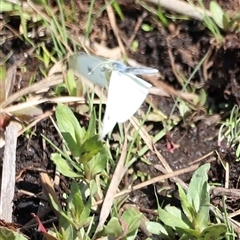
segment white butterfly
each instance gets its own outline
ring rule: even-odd
[[[135,74],[151,74],[159,72],[157,69],[142,67],[133,68],[127,66],[121,62],[117,61],[107,61],[103,58],[99,58],[93,57],[82,53],[74,57],[75,58],[70,65],[70,67],[80,72],[83,76],[87,78],[93,82],[102,86],[106,86],[107,81],[106,76],[108,72],[111,72],[110,83],[108,89],[108,94],[105,114],[103,120],[103,128],[101,134],[100,139],[103,139],[108,133],[112,131],[116,123],[123,123],[127,121],[140,107],[149,93],[149,89],[152,85],[149,83],[134,75]]]

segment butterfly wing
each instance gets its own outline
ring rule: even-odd
[[[121,75],[121,83],[124,84],[124,90],[120,99],[121,107],[119,112],[118,113],[117,118],[117,122],[122,123],[126,121],[132,116],[135,114],[135,113],[140,107],[149,93],[149,89],[152,85],[149,83],[134,75],[129,73],[127,74],[118,73]]]
[[[79,53],[74,55],[69,58],[69,68],[73,69],[79,73],[84,77],[88,79],[95,84],[98,85],[105,87],[108,85],[107,76],[107,72],[103,70],[102,69],[102,63],[107,61],[106,60],[106,59],[99,57],[92,56],[85,53]]]
[[[108,96],[107,100],[106,109],[103,121],[103,128],[102,132],[101,137],[102,138],[108,133],[112,130],[117,122],[122,123],[128,120],[138,109],[141,105],[145,99],[149,92],[150,84],[132,74],[125,74],[113,69],[110,81],[108,92]]]
[[[113,70],[111,76],[109,85],[108,89],[108,93],[106,105],[106,108],[103,120],[103,127],[101,135],[101,139],[105,137],[105,135],[109,133],[113,129],[117,122],[117,110],[120,106],[121,98],[122,91],[124,90],[124,85],[121,84],[121,80],[118,71]]]

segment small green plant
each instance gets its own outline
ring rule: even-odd
[[[164,27],[168,27],[169,23],[168,18],[166,16],[165,12],[163,12],[163,9],[162,9],[160,4],[158,4],[158,9],[156,10],[155,8],[151,7],[143,1],[138,0],[137,2],[145,9],[150,13],[152,14],[150,15],[154,17],[156,21],[157,21],[161,20],[160,21]]]
[[[239,31],[239,24],[240,14],[234,14],[236,15],[230,17],[228,13],[223,10],[219,4],[215,1],[211,1],[210,4],[210,10],[211,16],[205,15],[203,19],[204,23],[206,26],[212,33],[219,44],[223,43],[223,37],[220,30],[227,31],[225,32],[230,32]],[[202,8],[205,9],[204,5],[201,0],[198,1]]]
[[[92,206],[92,201],[96,192],[97,187],[92,181],[89,185],[83,184],[83,182],[78,183],[77,181],[73,181],[71,187],[71,191],[68,197],[67,202],[66,209],[64,210],[60,209],[57,204],[54,203],[52,198],[53,205],[56,210],[60,213],[59,229],[51,235],[56,236],[56,240],[63,240],[74,239],[110,239],[107,237],[113,237],[113,239],[117,239],[119,237],[123,237],[128,240],[135,239],[138,229],[140,225],[142,214],[136,212],[133,208],[129,208],[124,211],[120,217],[114,209],[112,215],[112,216],[108,222],[103,228],[102,230],[97,233],[93,232],[96,230],[96,225],[98,221],[97,217],[90,213],[96,210]],[[97,234],[93,237],[94,233]],[[123,229],[125,226],[125,232]]]
[[[150,32],[154,30],[154,26],[151,25],[146,23],[143,23],[141,26],[142,30],[146,32]]]
[[[235,149],[236,161],[239,161],[240,159],[240,118],[239,107],[236,105],[235,105],[232,110],[229,118],[227,118],[223,123],[222,121],[221,126],[218,133],[218,146],[223,149]],[[226,142],[226,146],[224,147],[222,143],[223,141],[224,139]]]
[[[210,187],[208,183],[208,177],[207,173],[210,167],[210,164],[205,164],[198,169],[193,175],[187,191],[187,193],[185,193],[181,186],[178,184],[179,197],[180,199],[182,210],[172,206],[168,205],[163,209],[158,203],[158,212],[159,220],[164,224],[156,223],[152,223],[155,227],[154,234],[158,234],[164,239],[176,239],[178,235],[182,239],[196,239],[206,240],[217,239],[219,240],[224,238],[227,231],[227,226],[222,223],[211,223],[209,218],[210,206]],[[148,225],[148,230],[153,230],[152,224],[150,221],[147,225]]]
[[[18,7],[14,4],[5,0],[3,0],[0,5],[0,12],[12,12],[16,10],[17,8]]]
[[[220,5],[216,2],[215,1],[211,1],[210,4],[210,11],[212,15],[212,18],[214,21],[218,26],[220,28],[225,31],[238,31],[240,30],[239,27],[240,14],[236,14],[235,16],[231,17],[225,12],[223,10]]]
[[[203,17],[203,21],[204,25],[208,28],[213,35],[216,40],[218,44],[222,44],[223,40],[223,37],[218,26],[212,17],[210,17],[206,12]],[[202,9],[205,11],[206,9],[204,5],[202,0],[198,0],[198,2]],[[189,0],[189,4],[190,2],[194,7],[194,5],[192,1],[193,0]]]
[[[2,102],[6,99],[5,98],[8,93],[6,93],[6,83],[7,71],[5,65],[0,65],[0,102]]]
[[[35,53],[36,58],[38,58],[44,65],[45,69],[50,69],[50,63],[55,63],[58,61],[53,57],[55,53],[54,49],[52,53],[50,52],[49,51],[46,47],[44,41],[36,50],[36,55]],[[44,76],[46,76],[46,74],[44,71]],[[41,72],[43,72],[42,68],[41,70],[40,68]]]
[[[122,21],[124,21],[125,18],[122,10],[117,0],[115,0],[112,4],[113,7],[116,12],[121,20]]]
[[[94,6],[95,0],[91,0],[90,3],[89,9],[88,16],[86,24],[85,32],[84,35],[85,39],[88,39],[89,37],[89,35],[92,30],[94,21],[102,14],[102,12],[106,10],[108,5],[112,5],[114,9],[122,21],[124,20],[124,16],[119,4],[117,1],[118,0],[111,0],[106,4],[100,7],[96,13],[94,13]]]
[[[96,125],[95,124],[95,115],[93,112],[90,121],[88,130],[87,130],[79,125],[78,121],[70,109],[64,105],[60,104],[56,107],[56,112],[57,124],[59,129],[64,140],[64,145],[63,147],[64,151],[60,151],[57,153],[52,154],[52,159],[56,165],[59,172],[65,176],[73,178],[76,177],[83,177],[89,180],[93,179],[96,174],[102,172],[105,167],[107,159],[107,156],[102,142],[98,140],[98,135],[95,134]],[[66,152],[70,150],[71,156],[69,156]]]
[[[135,52],[138,50],[139,45],[139,41],[135,40],[134,40],[131,45],[131,49],[134,53]]]
[[[204,105],[206,101],[206,95],[204,91],[202,89],[197,96],[197,94],[194,95],[196,96],[192,99],[192,103],[190,104],[186,101],[182,99],[179,97],[177,98],[170,114],[171,117],[177,107],[179,112],[180,117],[184,119],[185,116],[188,111],[189,113],[196,109],[196,106],[200,107],[204,106]],[[204,62],[208,56],[210,52],[207,52],[204,57],[200,60],[198,64],[193,71],[189,77],[187,78],[183,75],[180,73],[179,72],[179,76],[181,76],[182,86],[182,90],[183,92],[187,91],[186,92],[196,93],[197,91],[196,87],[192,84],[191,83],[192,80],[197,72],[201,67]]]
[[[108,223],[96,232],[96,226],[98,222],[98,216],[92,213],[96,212],[97,207],[92,204],[97,201],[102,194],[101,186],[105,187],[109,177],[106,168],[107,161],[109,157],[102,142],[98,140],[98,135],[95,134],[96,127],[95,123],[96,121],[94,112],[92,113],[88,128],[87,130],[80,126],[72,111],[64,105],[59,104],[56,109],[57,126],[63,138],[64,143],[61,150],[55,146],[58,152],[52,154],[51,158],[56,165],[57,170],[63,175],[72,179],[70,193],[67,197],[67,202],[66,207],[63,211],[54,201],[51,197],[52,204],[55,209],[60,215],[59,227],[53,235],[56,239],[63,240],[69,239],[69,235],[73,239],[92,239],[93,235],[100,237],[112,236],[116,238],[123,236],[127,239],[135,239],[141,220],[142,215],[131,208],[126,209],[119,217],[118,207],[114,205]],[[102,184],[98,183],[100,178],[103,179]]]
[[[3,240],[27,240],[28,238],[21,234],[6,227],[1,226],[0,229],[0,239]]]

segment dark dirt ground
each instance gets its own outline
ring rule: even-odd
[[[191,83],[200,85],[206,90],[208,98],[206,108],[198,111],[198,116],[189,116],[188,120],[196,125],[192,129],[184,120],[169,133],[169,139],[164,138],[155,146],[174,170],[186,167],[195,160],[215,150],[219,150],[217,144],[217,132],[219,128],[208,113],[209,108],[214,105],[214,114],[223,119],[229,115],[229,111],[235,103],[240,105],[240,96],[239,92],[240,86],[240,38],[239,34],[223,34],[226,40],[224,45],[219,47],[212,43],[212,37],[208,30],[195,20],[187,21],[178,20],[170,23],[169,28],[165,28],[155,21],[149,13],[144,22],[155,25],[155,30],[151,32],[138,31],[135,39],[139,40],[139,50],[133,53],[129,48],[127,51],[130,57],[145,65],[158,68],[162,76],[162,80],[176,89],[181,89],[172,68],[177,67],[186,77],[192,72],[206,52],[211,48],[211,54],[208,62],[207,75],[204,75],[200,70]],[[47,144],[44,148],[41,132],[58,145],[60,141],[55,129],[49,120],[43,120],[35,127],[33,136],[27,137],[23,135],[19,137],[17,151],[17,174],[16,193],[14,201],[14,212],[13,219],[15,223],[23,225],[32,219],[31,213],[37,213],[39,208],[40,200],[21,191],[38,194],[42,192],[39,176],[39,171],[46,171],[51,177],[54,167],[50,159],[50,154],[55,151]],[[129,5],[122,1],[122,10],[126,18],[123,22],[118,19],[118,25],[120,29],[122,38],[130,38],[136,22],[143,12],[143,8],[133,4]],[[94,24],[92,40],[101,42],[100,29],[104,28],[107,32],[107,44],[109,48],[116,47],[117,43],[108,23],[107,15],[103,14]],[[154,209],[156,204],[153,186],[132,193],[131,199],[140,199],[137,205],[143,209]],[[9,50],[13,50],[14,54],[9,61],[9,65],[13,64],[29,47],[16,37],[5,42],[2,46],[3,53],[7,54]],[[225,148],[224,160],[230,162],[230,189],[239,189],[239,182],[240,164],[233,159],[234,155]],[[217,154],[213,153],[203,161],[211,160],[211,170],[209,174],[210,181],[224,185],[224,171],[218,159]],[[18,71],[15,87],[23,87],[28,84],[30,73],[36,71],[39,61],[30,55],[26,62],[28,74]],[[149,156],[152,166],[146,165],[140,161],[134,165],[135,169],[146,173],[152,177],[159,175],[159,171],[153,166],[159,163],[155,156]],[[174,104],[173,98],[155,97],[159,107],[164,113],[169,114]],[[228,212],[233,212],[239,209],[240,199],[230,195],[227,202]],[[240,7],[238,1],[219,1],[225,9],[236,10],[240,11]],[[175,193],[175,185],[170,180],[167,184],[171,188],[167,191],[161,192],[160,199],[164,199],[167,193]],[[38,239],[35,226],[24,232],[33,239]],[[168,139],[179,146],[172,152],[168,151],[166,145]],[[58,189],[60,195],[68,185],[66,179],[62,179],[60,185],[63,189]],[[212,196],[212,202],[221,208],[219,204],[220,195]],[[157,122],[152,130],[156,132],[162,129],[163,125]],[[15,19],[8,23],[17,30],[19,22]],[[192,174],[186,174],[179,177],[184,181],[188,182]],[[171,65],[171,60],[169,56],[169,49],[174,57],[174,66]],[[53,218],[53,214],[49,213],[42,222]],[[220,107],[227,103],[229,107],[224,110]],[[149,219],[154,219],[154,215],[148,214]],[[139,239],[144,239],[144,236],[139,235]],[[164,187],[160,183],[156,187]],[[240,221],[239,216],[235,220]]]

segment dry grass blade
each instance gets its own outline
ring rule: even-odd
[[[34,120],[30,123],[24,128],[19,132],[19,136],[24,133],[24,132],[28,130],[34,126],[39,122],[46,118],[51,116],[53,113],[52,111],[48,111],[44,113],[39,116]]]
[[[173,172],[171,168],[167,162],[155,147],[154,145],[154,147],[155,153],[166,171],[166,172],[163,172],[165,173],[168,172],[166,173],[170,173]],[[176,177],[174,177],[173,180],[178,183],[186,190],[187,188],[187,184],[183,182],[180,178]]]
[[[130,120],[133,125],[137,131],[138,129],[139,131],[139,135],[141,136],[145,143],[152,152],[155,153],[161,163],[162,166],[164,166],[163,173],[173,172],[172,171],[172,170],[167,162],[159,152],[154,145],[150,136],[144,128],[140,128],[140,125],[138,120],[133,116]],[[174,180],[179,183],[180,183],[183,188],[186,189],[187,187],[185,183],[181,180],[179,178],[175,177]]]
[[[204,16],[209,16],[211,15],[210,12],[201,8],[194,6],[193,5],[183,1],[177,0],[145,0],[152,3],[153,3],[169,10],[175,12],[185,15],[198,20],[203,20]]]
[[[138,214],[142,214],[141,225],[140,223],[140,228],[144,233],[147,237],[151,237],[152,235],[148,230],[146,224],[147,221],[148,223],[149,219],[147,219],[147,217],[143,214],[142,213],[139,208],[140,207],[138,207],[134,204],[124,204],[123,209],[126,210],[130,208],[133,208]]]
[[[15,79],[16,75],[16,66],[12,66],[7,70],[6,77],[5,79],[1,79],[1,75],[0,78],[0,103],[4,101],[9,96],[7,95],[11,94]]]
[[[152,152],[156,154],[159,160],[164,167],[164,171],[162,172],[165,173],[172,172],[172,170],[167,162],[159,152],[154,145],[150,136],[145,130],[146,129],[142,128],[139,130],[139,134],[143,139],[148,147]],[[139,129],[140,125],[138,121],[135,117],[130,118],[131,122],[137,131]],[[187,187],[185,183],[180,179],[176,177],[175,176],[174,180],[179,183],[180,183],[183,188],[186,189]]]
[[[141,183],[134,186],[130,189],[127,189],[123,190],[115,195],[114,198],[116,198],[130,193],[137,190],[148,186],[156,183],[159,182],[163,181],[170,178],[174,178],[180,175],[185,174],[191,172],[192,172],[198,168],[199,166],[199,164],[196,164],[189,167],[178,170],[162,175],[162,174],[159,176],[153,178]],[[102,203],[102,201],[98,201],[94,206]]]
[[[85,99],[82,97],[60,97],[56,98],[47,98],[39,100],[24,102],[25,103],[20,103],[16,105],[11,106],[4,109],[4,112],[9,113],[11,113],[19,111],[38,105],[42,103],[48,102],[55,103],[68,103],[72,102],[85,103]],[[38,115],[40,114],[35,114]]]
[[[124,56],[127,56],[127,54],[124,46],[120,37],[118,26],[117,26],[115,14],[112,6],[108,4],[107,8],[108,18],[109,16],[109,21],[112,27],[115,37],[117,38],[118,44],[121,50],[122,54],[124,54]],[[107,0],[106,3],[107,5]]]
[[[120,192],[115,195],[115,197],[119,197],[137,190],[148,186],[156,183],[159,182],[163,181],[170,178],[174,178],[180,175],[191,172],[195,170],[199,167],[199,164],[196,164],[189,167],[178,170],[162,175],[162,174],[159,176],[153,178],[141,183],[134,186],[130,189],[127,189]]]
[[[130,119],[131,122],[134,127],[138,132],[139,129],[139,134],[145,142],[148,147],[152,152],[154,151],[153,146],[153,144],[151,138],[147,132],[144,128],[145,127],[141,127],[139,122],[136,117],[132,116]]]
[[[50,76],[46,78],[41,81],[34,84],[28,87],[22,89],[8,97],[3,103],[0,103],[0,108],[4,108],[13,102],[26,95],[27,94],[36,92],[40,90],[41,89],[45,89],[54,86],[63,82],[63,76],[61,75],[57,75],[55,76]]]
[[[48,175],[47,174],[47,173],[40,172],[40,178],[43,189],[48,198],[48,199],[51,204],[51,201],[49,197],[50,194],[54,200],[54,202],[58,205],[59,209],[61,209],[61,205],[58,200],[58,197],[55,191],[54,190],[53,185]],[[55,214],[58,218],[60,217],[60,213],[52,207],[53,210]]]
[[[194,99],[198,99],[199,96],[197,94],[186,92],[176,90],[171,86],[167,84],[162,81],[158,81],[160,80],[155,77],[156,76],[152,77],[146,76],[145,79],[153,85],[156,86],[151,88],[150,87],[149,93],[153,95],[168,97],[179,97],[184,100],[187,101],[193,101]]]
[[[0,206],[0,219],[2,219],[7,222],[12,222],[12,209],[15,186],[15,177],[16,167],[15,169],[16,161],[16,150],[18,133],[21,128],[20,124],[12,121],[8,126],[6,129],[5,140],[5,145],[3,162],[2,179],[1,187]]]
[[[138,16],[138,20],[134,28],[133,32],[131,36],[127,41],[125,44],[129,47],[127,48],[130,48],[133,42],[137,35],[138,31],[140,28],[143,22],[143,21],[148,14],[145,10],[139,18]]]
[[[97,229],[100,230],[101,228],[104,224],[111,210],[115,195],[117,191],[119,184],[121,180],[122,172],[123,172],[124,164],[127,152],[127,139],[126,137],[123,146],[122,153],[117,165],[107,192],[103,202],[99,219],[99,221]]]

